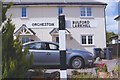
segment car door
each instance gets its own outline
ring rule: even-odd
[[[37,42],[29,44],[29,52],[28,56],[31,54],[33,54],[34,58],[34,65],[44,65],[45,64],[45,60],[46,54],[44,51],[43,46],[44,48],[44,44],[41,42]]]
[[[60,63],[60,56],[59,52],[58,45],[57,45],[53,43],[45,43],[46,47],[46,52],[45,50],[46,54],[46,63],[49,65],[59,65]]]
[[[34,58],[34,62],[32,63],[35,65],[39,64],[39,56],[38,55],[40,54],[38,50],[38,46],[36,44],[38,43],[31,43],[26,46],[27,48],[28,46],[29,51],[27,55],[27,57],[30,57],[31,53],[32,54]],[[39,47],[40,47],[40,46],[39,45]]]

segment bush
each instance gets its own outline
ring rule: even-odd
[[[70,78],[72,78],[69,80],[80,80],[80,78],[88,78],[88,79],[91,78],[98,78],[91,73],[86,73],[88,72],[81,73],[76,70],[75,70],[71,72],[73,73],[72,74]],[[82,79],[82,80],[83,80],[84,79]]]
[[[120,65],[118,65],[114,68],[113,72],[115,73],[113,73],[115,78],[115,76],[120,79],[120,75],[119,77],[120,73]]]
[[[104,63],[102,64],[98,64],[96,68],[96,72],[98,73],[99,72],[108,72],[107,67],[108,66]]]

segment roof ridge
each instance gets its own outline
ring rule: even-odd
[[[99,3],[103,4],[105,3],[97,0],[2,0],[2,2],[10,2],[11,1],[15,3],[28,3],[26,2],[31,3],[77,3],[75,2],[81,3],[82,2],[87,3],[91,2],[95,3]]]

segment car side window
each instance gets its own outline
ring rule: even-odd
[[[37,50],[41,50],[42,48],[42,44],[41,43],[37,43],[36,42],[35,47]]]
[[[58,50],[58,48],[59,50],[58,45],[50,43],[42,43],[38,42],[36,43],[32,43],[25,46],[26,47],[29,49],[38,50]]]
[[[30,49],[39,50],[43,49],[42,48],[42,44],[40,43],[32,43],[25,46],[26,47]]]
[[[31,43],[31,44],[26,45],[23,47],[30,49],[35,49],[35,43]]]
[[[50,43],[51,44],[47,44],[47,50],[58,50],[58,46],[54,44]]]
[[[29,45],[29,49],[35,49],[35,44],[34,43]]]

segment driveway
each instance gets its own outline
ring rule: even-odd
[[[102,60],[101,63],[105,63],[107,66],[108,72],[111,72],[114,68],[116,66],[120,63],[120,58],[119,60],[115,59],[111,59],[113,60]]]
[[[120,58],[118,61],[117,59],[107,60],[104,59],[98,62],[99,63],[105,63],[107,66],[108,72],[111,72],[114,68],[117,64],[118,66],[119,61],[120,63]],[[83,72],[91,73],[95,75],[96,75],[95,67],[92,67],[92,68],[78,69],[67,69],[67,74],[69,75],[73,74],[71,72],[74,70],[78,70],[76,71],[83,73],[81,72],[85,73]],[[60,71],[60,69],[48,69],[47,68],[46,73],[51,73],[55,71]]]

